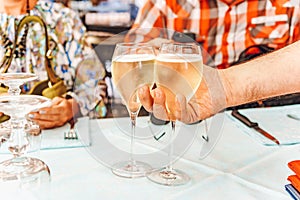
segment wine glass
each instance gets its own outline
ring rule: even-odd
[[[15,95],[19,95],[21,94],[21,90],[20,88],[24,83],[38,79],[37,75],[33,73],[19,72],[16,73],[14,72],[10,73],[1,73],[0,76],[0,82],[8,87],[7,94],[15,96]],[[37,125],[32,121],[27,119],[25,125],[24,124],[25,130],[25,132],[29,134],[31,136],[33,136],[29,138],[33,141],[37,141],[40,139],[35,139],[39,137],[35,137],[41,133],[41,131],[38,125]],[[9,120],[1,122],[0,126],[0,130],[2,137],[2,143],[6,141],[7,141],[10,136],[11,130],[11,120]],[[7,119],[10,119],[10,117],[6,115],[5,115]]]
[[[1,73],[0,76],[0,82],[7,86],[8,87],[8,91],[7,91],[9,95],[20,95],[21,91],[20,86],[29,81],[35,80],[39,77],[35,74],[31,73]]]
[[[21,90],[20,88],[24,83],[38,79],[38,77],[36,74],[32,73],[21,72],[19,73],[11,72],[13,73],[0,73],[0,83],[1,83],[8,87],[7,94],[10,95],[19,95],[21,94]],[[10,122],[10,120],[6,121],[3,121],[0,126],[0,132],[1,130],[3,137],[2,138],[9,136],[10,136],[11,127]],[[6,115],[6,118],[9,119],[10,117]],[[28,122],[27,125],[30,125],[30,122]],[[6,141],[4,138],[3,142]]]
[[[34,179],[42,173],[50,174],[49,168],[47,166],[44,162],[36,158],[27,157],[26,153],[30,145],[25,129],[25,124],[26,122],[25,115],[31,111],[37,109],[51,105],[51,100],[45,97],[36,95],[15,95],[11,96],[7,95],[8,96],[0,96],[0,111],[10,116],[10,120],[11,132],[10,137],[7,142],[8,150],[13,154],[13,158],[4,161],[0,163],[0,181],[21,180],[28,180],[32,178]]]
[[[7,140],[8,142],[9,136],[10,138],[11,132],[10,124],[9,120],[7,121],[3,121],[5,122],[0,123],[0,147],[1,149],[1,145],[5,143]]]
[[[172,164],[173,148],[173,137],[175,134],[176,117],[175,119],[175,99],[177,94],[182,94],[189,101],[199,86],[202,78],[203,60],[202,62],[201,48],[195,43],[163,43],[160,48],[156,58],[155,69],[155,82],[158,88],[162,89],[166,96],[166,103],[167,113],[171,123],[171,130],[169,148],[169,164],[163,169],[154,171],[147,176],[147,178],[154,182],[164,185],[172,186],[186,184],[191,179],[185,172],[173,168]]]
[[[147,44],[143,43],[118,43],[115,48],[112,60],[112,77],[113,81],[125,104],[129,113],[131,121],[131,139],[130,156],[129,160],[115,164],[112,168],[112,172],[117,175],[123,177],[131,178],[142,177],[146,175],[151,169],[149,165],[140,161],[135,160],[133,156],[134,154],[135,131],[136,121],[137,116],[141,107],[141,104],[138,98],[137,90],[145,84],[152,85],[154,80],[153,76],[155,57],[155,55],[153,47]]]
[[[31,95],[20,95],[21,91],[20,86],[29,81],[37,79],[37,75],[30,73],[2,73],[0,76],[0,82],[8,86],[8,95],[0,96],[0,112],[10,116],[10,120],[6,124],[8,132],[10,130],[9,137],[6,142],[9,150],[13,155],[14,157],[8,160],[6,160],[0,163],[0,181],[4,182],[9,181],[17,181],[21,182],[23,186],[27,184],[31,185],[35,183],[39,184],[50,179],[50,171],[47,165],[42,161],[38,159],[25,156],[26,153],[30,146],[30,143],[26,133],[31,132],[33,127],[26,127],[28,123],[25,117],[26,114],[33,110],[48,106],[51,104],[51,100],[43,96]],[[35,128],[35,130],[40,130],[39,128]]]
[[[7,94],[10,95],[19,95],[21,94],[21,90],[20,88],[24,83],[38,79],[38,77],[37,75],[33,73],[20,72],[14,73],[16,72],[9,72],[7,73],[0,73],[0,83],[1,83],[8,87]],[[11,129],[10,120],[7,121],[3,121],[0,125],[0,131],[4,133],[1,135],[4,135],[7,139],[7,136],[10,136]],[[31,124],[28,121],[27,126],[29,129],[31,127],[28,127]],[[6,115],[7,119],[11,118],[10,117]],[[2,141],[6,141],[5,139]]]

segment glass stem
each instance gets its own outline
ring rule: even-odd
[[[19,84],[10,84],[7,92],[8,92],[9,95],[14,95],[12,96],[19,95],[20,95],[21,91],[20,86]]]
[[[175,134],[175,125],[176,127],[175,121],[171,121],[171,133],[169,139],[171,143],[170,142],[169,157],[169,163],[167,167],[166,168],[167,171],[173,171],[173,166],[172,162],[173,163],[172,159],[173,153],[173,137]]]
[[[27,149],[29,145],[29,140],[28,142],[27,136],[24,130],[24,119],[11,119],[12,132],[10,137],[9,146],[8,144],[10,152],[12,153],[15,159],[20,158],[23,154],[27,152]]]
[[[130,161],[133,167],[134,166],[136,165],[135,159],[133,157],[134,152],[135,138],[135,133],[136,129],[135,131],[136,124],[137,112],[130,112],[131,124],[131,139],[130,154]]]

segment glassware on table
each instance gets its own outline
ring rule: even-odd
[[[130,178],[143,177],[151,170],[151,166],[143,162],[135,160],[134,155],[135,129],[137,116],[141,107],[141,104],[138,98],[137,90],[142,86],[146,84],[153,85],[154,80],[153,76],[155,57],[155,55],[153,47],[143,43],[118,43],[115,48],[112,60],[112,77],[113,81],[125,104],[129,113],[131,121],[131,139],[130,156],[129,160],[124,161],[116,164],[112,167],[112,172],[117,175],[123,177]]]
[[[0,147],[1,149],[1,145],[8,141],[9,138],[11,134],[11,131],[9,119],[8,121],[3,121],[5,122],[0,123]]]
[[[30,145],[25,128],[26,118],[25,120],[25,115],[31,111],[43,107],[49,106],[51,102],[48,98],[42,96],[34,95],[16,95],[12,96],[0,96],[0,111],[10,116],[10,120],[11,132],[10,137],[7,142],[8,149],[13,154],[13,158],[7,160],[0,163],[0,180],[3,181],[17,180],[22,179],[22,180],[36,178],[43,172],[50,175],[49,169],[45,163],[37,158],[26,157],[26,153]]]
[[[27,82],[34,80],[35,80],[39,77],[35,74],[31,73],[0,73],[0,82],[7,86],[8,87],[8,91],[7,91],[9,95],[20,95],[21,91],[20,86]]]
[[[34,183],[41,183],[43,180],[48,181],[50,178],[50,171],[48,167],[44,162],[37,158],[26,157],[27,151],[31,145],[27,133],[33,133],[39,135],[40,129],[32,125],[26,120],[25,115],[33,110],[48,106],[51,104],[51,100],[45,97],[36,95],[20,95],[21,91],[20,86],[29,81],[37,79],[37,75],[30,73],[2,73],[0,76],[0,82],[8,86],[8,95],[0,96],[0,112],[10,116],[10,119],[2,126],[7,126],[7,130],[10,131],[9,136],[6,142],[9,150],[13,155],[14,157],[8,160],[6,160],[0,163],[0,182],[13,181],[17,181],[21,182],[23,186],[27,184],[31,186]]]
[[[14,73],[0,73],[0,83],[1,83],[8,87],[7,94],[10,95],[19,95],[21,94],[21,90],[20,87],[27,82],[32,81],[38,79],[38,77],[36,74],[32,73],[27,73],[19,72],[21,73],[16,73],[12,72]],[[2,122],[0,126],[0,131],[3,132],[3,131],[7,133],[10,128],[10,120],[9,120],[4,123]],[[28,129],[32,129],[36,127],[34,126],[33,126],[31,122],[27,121],[29,122],[26,124]],[[32,125],[32,127],[28,127],[31,125]]]
[[[20,88],[24,83],[35,80],[39,77],[36,74],[32,73],[16,73],[12,72],[14,73],[0,73],[0,82],[8,87],[7,94],[10,95],[21,95],[21,90]],[[2,143],[6,141],[7,141],[10,136],[11,131],[11,127],[10,120],[3,122],[0,125],[0,130],[1,134],[0,134],[2,139],[0,142]],[[25,131],[34,135],[38,135],[37,131],[38,132],[41,132],[40,128],[35,125],[33,121],[28,121],[25,125]]]
[[[161,46],[156,58],[155,69],[155,82],[158,88],[161,88],[164,92],[166,96],[166,103],[167,113],[171,123],[171,130],[169,148],[169,165],[162,169],[154,171],[147,176],[147,178],[156,183],[172,186],[186,184],[191,179],[185,172],[173,168],[173,137],[175,134],[175,99],[177,94],[182,94],[189,101],[199,86],[202,78],[203,62],[200,47],[195,43],[163,43]]]

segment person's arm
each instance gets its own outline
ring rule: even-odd
[[[300,92],[300,41],[299,41],[284,48],[253,60],[224,70],[220,70],[220,75],[226,94],[226,106],[229,107],[234,106],[267,98],[291,93]]]
[[[41,129],[46,129],[63,126],[63,125],[71,119],[78,113],[79,113],[79,106],[77,102],[73,99],[67,99],[59,97],[55,97],[52,101],[52,103],[50,107],[40,108],[37,112],[33,112],[29,113],[28,117],[35,121],[37,123],[38,123]]]
[[[31,113],[31,118],[39,124],[41,128],[52,128],[61,126],[68,122],[72,117],[81,115],[87,115],[97,104],[102,99],[101,95],[97,96],[94,92],[99,85],[100,73],[103,68],[97,56],[93,50],[89,48],[85,48],[84,40],[85,28],[81,22],[78,14],[70,9],[65,7],[61,4],[54,3],[49,6],[49,10],[44,2],[40,2],[40,6],[37,7],[46,24],[51,25],[48,33],[57,44],[57,48],[54,54],[53,62],[55,65],[55,72],[64,82],[68,90],[68,96],[73,98],[55,98],[51,106],[34,113]],[[92,62],[94,67],[92,70],[84,61]],[[57,10],[61,12],[56,13]]]
[[[176,118],[185,123],[192,123],[209,117],[228,107],[234,106],[262,99],[290,93],[300,92],[300,41],[287,47],[256,59],[224,70],[219,70],[206,66],[203,69],[203,77],[200,85],[195,94],[189,102],[181,95],[177,93],[176,100]],[[153,113],[156,117],[165,120],[169,120],[166,114],[165,99],[165,94],[158,88],[151,90],[146,86],[139,90],[139,97],[145,109]]]

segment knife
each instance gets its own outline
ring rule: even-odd
[[[277,144],[278,145],[280,144],[278,140],[273,136],[264,130],[260,128],[257,122],[253,122],[251,121],[245,116],[240,113],[236,110],[233,110],[231,114],[232,114],[232,116],[239,120],[250,128],[252,128],[254,129],[265,137],[271,140]]]

